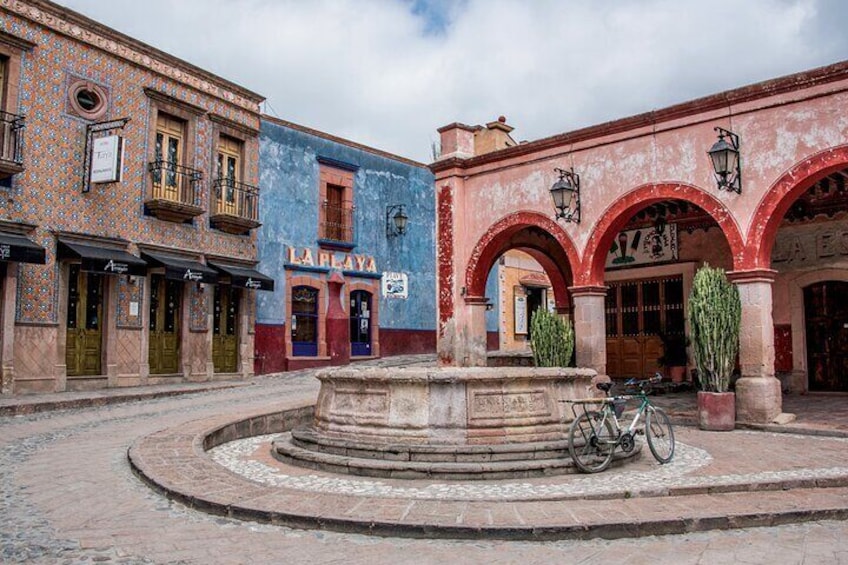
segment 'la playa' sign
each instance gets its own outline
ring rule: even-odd
[[[320,249],[316,252],[309,248],[287,247],[287,264],[311,267],[323,267],[340,270],[372,273],[376,273],[377,269],[374,257],[365,255],[338,253]]]

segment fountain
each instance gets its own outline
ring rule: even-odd
[[[273,455],[286,463],[327,471],[391,478],[492,479],[544,476],[574,471],[568,452],[567,430],[573,414],[566,400],[597,396],[592,385],[595,370],[577,368],[479,367],[453,367],[361,368],[347,367],[322,370],[316,375],[321,384],[312,424],[283,435],[274,442]],[[638,449],[628,454],[618,453],[620,459],[638,454]]]

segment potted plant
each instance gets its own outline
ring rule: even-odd
[[[558,315],[539,308],[531,317],[531,347],[533,354],[534,362],[537,367],[567,367],[570,361],[574,346],[574,333],[570,321]]]
[[[663,345],[663,355],[657,359],[658,366],[665,368],[672,382],[679,383],[683,381],[685,376],[688,359],[686,348],[689,344],[689,340],[682,334],[664,332],[659,334],[661,340]]]
[[[704,264],[696,273],[689,299],[689,313],[694,362],[697,368],[701,389],[698,393],[699,428],[709,430],[732,430],[735,426],[735,394],[728,391],[738,352],[741,318],[741,305],[738,290],[726,277],[724,270]]]

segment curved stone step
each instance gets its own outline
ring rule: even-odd
[[[277,459],[288,464],[330,472],[385,478],[408,479],[480,480],[530,478],[578,472],[567,452],[561,457],[476,461],[436,461],[375,459],[310,450],[293,443],[291,433],[286,433],[273,442],[272,454]],[[641,443],[630,454],[617,450],[613,461],[613,465],[641,455]],[[491,449],[496,446],[469,446]]]

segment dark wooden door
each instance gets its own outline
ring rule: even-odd
[[[180,360],[180,348],[181,330],[180,326],[181,298],[183,287],[183,282],[170,280],[161,275],[150,276],[151,286],[149,332],[149,351],[148,358],[151,374],[171,374],[179,372]]]
[[[351,293],[350,298],[351,309],[350,310],[350,324],[351,356],[366,356],[371,355],[371,315],[372,311],[371,306],[371,294],[365,291],[358,290]]]
[[[68,291],[68,308],[66,322],[66,364],[68,376],[88,376],[101,374],[102,348],[103,292],[103,275],[81,271],[80,265],[70,265]]]
[[[215,286],[213,321],[213,364],[215,372],[236,372],[238,361],[238,334],[239,302],[240,290],[229,285],[219,284]]]
[[[804,296],[806,327],[806,337],[809,389],[819,391],[848,391],[848,298],[848,282],[827,281],[812,285],[804,289]]]

